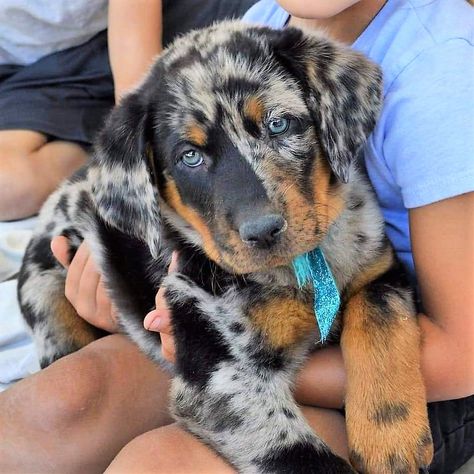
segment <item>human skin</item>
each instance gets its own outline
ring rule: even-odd
[[[324,0],[315,0],[311,1],[303,0],[277,0],[280,5],[288,12],[295,17],[307,19],[323,19],[332,18],[356,4],[361,3],[367,3],[363,0],[333,0],[329,2]]]
[[[37,213],[42,204],[63,180],[71,175],[87,161],[87,154],[83,148],[77,144],[70,142],[57,140],[48,142],[47,137],[39,132],[18,129],[20,130],[0,130],[0,221],[4,221],[25,218]]]
[[[114,81],[116,103],[127,92],[135,87],[145,75],[154,58],[162,49],[162,0],[114,0],[110,0],[108,16],[109,23],[108,34],[109,55]]]
[[[353,43],[357,37],[361,34],[385,3],[385,0],[336,0],[332,1],[318,0],[314,1],[298,0],[278,0],[281,6],[291,14],[290,23],[291,26],[322,29],[334,38],[349,45]]]
[[[132,472],[149,473],[190,474],[228,474],[237,472],[214,452],[192,435],[183,430],[176,423],[149,432],[136,438],[123,449],[106,470],[106,474],[128,474]],[[332,410],[310,407],[303,407],[302,412],[310,426],[333,450],[342,457],[347,459],[347,440],[345,430],[345,420],[340,414]]]

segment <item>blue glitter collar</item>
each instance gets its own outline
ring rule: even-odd
[[[340,295],[335,280],[322,252],[318,247],[311,251],[297,257],[292,262],[298,285],[302,289],[308,282],[312,283],[314,290],[314,311],[320,332],[321,342],[324,342],[327,338],[340,306]]]

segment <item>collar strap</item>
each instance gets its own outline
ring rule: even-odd
[[[297,281],[298,287],[302,288],[311,282],[314,289],[314,310],[316,319],[319,327],[321,342],[325,342],[329,334],[333,323],[337,315],[340,305],[340,295],[333,275],[328,265],[321,249],[317,248],[295,258],[292,263]]]

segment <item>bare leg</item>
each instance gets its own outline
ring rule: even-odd
[[[147,431],[171,422],[167,409],[169,382],[168,376],[142,354],[135,345],[123,336],[113,335],[94,342],[77,352],[61,359],[42,371],[18,383],[0,395],[0,472],[18,473],[85,473],[90,474],[102,472],[124,445],[137,436]]]
[[[106,471],[107,474],[129,474],[133,472],[144,474],[148,473],[173,474],[230,474],[236,472],[227,463],[208,447],[192,435],[180,428],[176,423],[151,431],[140,436],[124,447]],[[333,410],[305,407],[302,410],[307,420],[315,432],[340,456],[348,459],[347,439],[345,429],[345,420],[340,414]]]
[[[49,195],[58,186],[61,181],[69,176],[86,162],[87,154],[82,147],[72,142],[60,141],[53,141],[48,143],[45,136],[38,132],[23,130],[2,130],[0,134],[0,220],[7,220],[23,218],[35,214]]]

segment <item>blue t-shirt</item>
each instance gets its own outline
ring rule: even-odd
[[[384,105],[382,113],[365,149],[365,166],[378,198],[386,224],[386,231],[399,257],[414,276],[414,266],[411,250],[407,209],[425,205],[474,190],[474,9],[464,0],[388,0],[380,11],[352,46],[380,65],[384,73]],[[246,13],[243,20],[283,29],[290,16],[273,0],[261,0]]]

